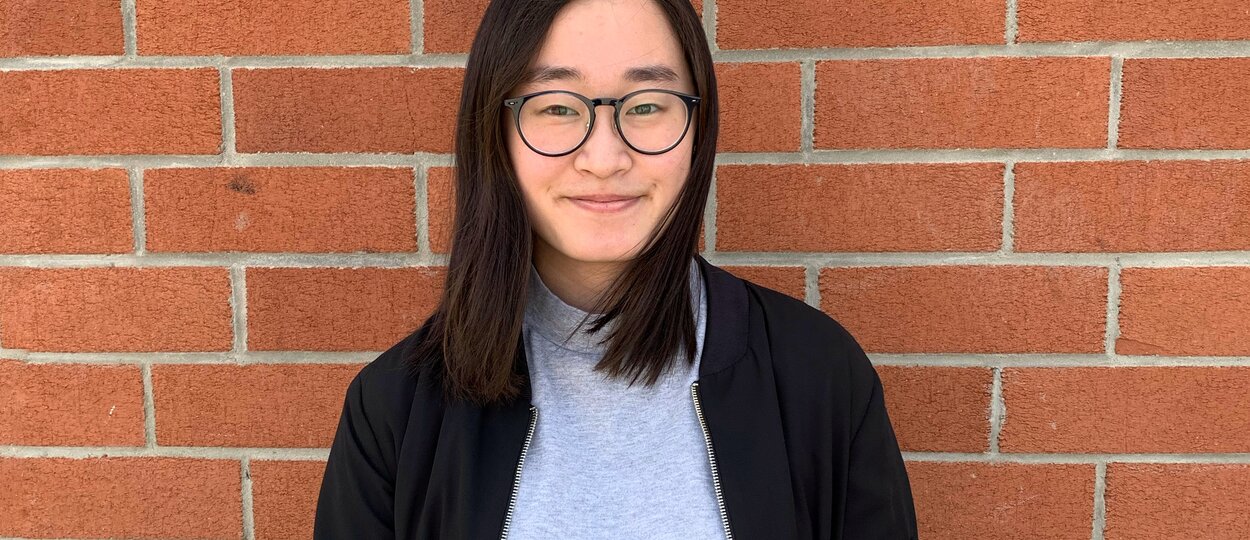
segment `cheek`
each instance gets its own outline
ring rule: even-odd
[[[506,139],[508,155],[528,214],[533,226],[543,229],[551,218],[551,201],[548,195],[556,176],[557,169],[555,164],[558,160],[541,156],[529,150],[513,130]]]
[[[657,187],[662,190],[669,202],[675,199],[687,180],[690,173],[692,154],[690,145],[684,144],[659,157],[665,158],[655,162],[651,177],[657,179]]]

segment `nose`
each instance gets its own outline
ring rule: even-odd
[[[616,131],[613,115],[614,109],[609,105],[601,105],[604,109],[597,108],[595,121],[587,140],[575,154],[574,167],[601,178],[609,178],[632,167],[632,157],[627,146]]]

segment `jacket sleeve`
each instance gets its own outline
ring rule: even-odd
[[[871,382],[865,411],[851,442],[843,538],[850,540],[872,539],[891,540],[913,540],[918,536],[914,505],[905,465],[887,412],[880,378],[864,355],[858,365],[867,372],[860,375],[870,377]]]
[[[393,446],[387,443],[390,438],[386,424],[379,411],[369,409],[365,385],[367,366],[349,383],[335,436],[332,443],[319,494],[315,516],[313,538],[319,540],[394,538],[393,504],[394,498],[394,465]]]

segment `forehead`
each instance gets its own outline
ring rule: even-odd
[[[547,73],[549,79],[566,79],[591,85],[610,84],[622,81],[665,80],[665,67],[681,81],[688,79],[681,48],[666,16],[652,0],[575,0],[562,9],[553,22],[544,42],[531,67],[531,74]],[[557,68],[553,78],[551,68]]]

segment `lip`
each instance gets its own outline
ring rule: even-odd
[[[641,199],[640,195],[634,197],[619,195],[592,195],[581,197],[569,197],[570,201],[577,206],[590,211],[601,213],[610,213],[622,211],[631,207]]]

